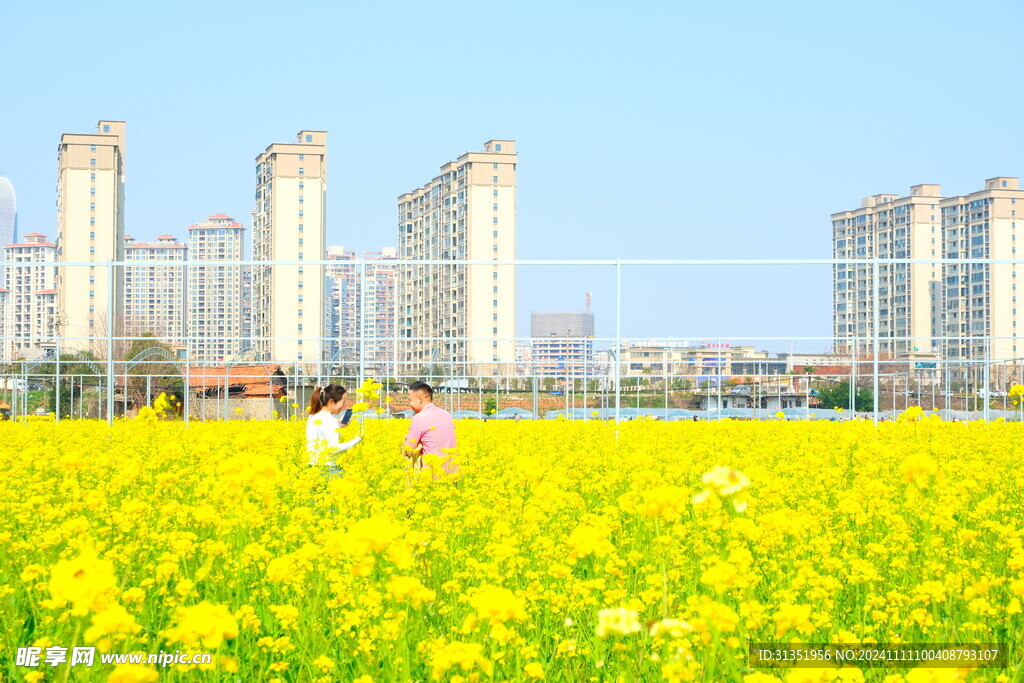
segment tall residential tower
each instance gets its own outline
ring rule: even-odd
[[[189,260],[193,262],[209,262],[209,265],[194,265],[189,267],[188,280],[187,330],[190,342],[190,359],[199,362],[228,362],[249,344],[241,339],[243,335],[243,273],[245,266],[234,263],[243,259],[244,226],[225,214],[216,214],[189,227]]]
[[[253,261],[319,261],[325,257],[326,131],[299,131],[296,143],[273,143],[256,160],[256,210],[253,227],[252,250]],[[253,334],[257,341],[259,358],[288,365],[298,364],[310,371],[324,359],[324,321],[325,279],[323,266],[296,265],[256,265],[253,270]]]
[[[433,265],[409,263],[401,266],[399,301],[399,361],[403,372],[412,374],[432,364],[450,365],[457,373],[471,375],[512,373],[515,356],[515,270],[513,266],[484,265]],[[399,257],[408,260],[511,260],[515,258],[516,231],[516,143],[511,140],[489,140],[481,152],[468,152],[441,167],[440,174],[424,186],[398,197]]]
[[[942,200],[939,185],[924,184],[911,187],[910,195],[881,194],[863,199],[860,208],[832,214],[834,258],[850,260],[834,267],[833,278],[834,305],[833,315],[836,352],[851,354],[856,346],[857,355],[872,352],[875,332],[872,264],[856,262],[863,259],[916,259],[941,258],[942,238],[939,205]],[[941,314],[938,300],[941,269],[938,263],[880,265],[878,295],[878,321],[879,353],[893,358],[931,352],[941,328]]]
[[[122,331],[123,291],[123,269],[113,269],[113,280],[106,264],[108,260],[121,261],[124,255],[125,122],[121,121],[99,121],[95,134],[63,134],[58,150],[57,223],[57,261],[65,263],[81,263],[86,265],[60,267],[58,271],[58,329],[67,348],[84,349],[94,348],[94,341],[106,335],[109,323],[116,335]],[[111,292],[114,309],[108,309]]]

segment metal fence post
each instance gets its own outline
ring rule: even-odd
[[[621,283],[622,263],[622,259],[617,259],[615,268],[616,281],[615,326],[615,344],[616,348],[615,357],[615,418],[616,426],[621,421],[621,352],[622,348],[621,333]]]
[[[61,364],[61,337],[57,336],[55,342],[56,356],[55,379],[55,422],[60,422],[60,414],[61,410],[60,406],[61,392],[60,378]]]
[[[115,314],[114,305],[114,269],[113,260],[108,259],[107,264],[108,275],[107,290],[108,295],[107,308],[107,424],[113,424],[114,394],[113,348],[114,318]]]
[[[872,317],[873,323],[873,388],[874,394],[873,417],[873,422],[877,425],[879,418],[879,404],[880,400],[879,391],[879,329],[880,325],[879,314],[879,276],[880,260],[876,254],[873,260],[873,313]]]
[[[366,293],[365,289],[366,277],[366,256],[359,258],[359,275],[360,279],[359,286],[359,375],[358,382],[361,387],[365,379],[365,307]]]

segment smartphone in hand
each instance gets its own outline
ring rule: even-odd
[[[352,409],[347,409],[344,413],[342,417],[339,421],[341,427],[345,427],[350,423],[352,416]]]

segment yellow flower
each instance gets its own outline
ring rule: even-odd
[[[663,485],[644,491],[641,495],[642,500],[637,506],[637,510],[646,516],[660,518],[667,521],[674,521],[680,518],[686,506],[686,490],[676,486]]]
[[[942,475],[935,460],[929,456],[924,454],[914,454],[907,458],[903,464],[903,475],[906,482],[923,488],[933,481],[940,479]]]
[[[606,557],[609,553],[614,552],[614,547],[608,539],[610,531],[606,526],[596,526],[588,524],[581,524],[570,534],[566,542],[570,549],[569,559],[573,560],[591,555],[598,557]]]
[[[217,649],[223,641],[232,639],[238,635],[238,624],[226,605],[216,605],[204,601],[194,606],[179,608],[176,614],[175,625],[167,630],[164,635],[169,641],[192,645],[199,644],[208,649]]]
[[[313,661],[313,665],[321,671],[325,673],[334,669],[336,665],[333,660],[325,656],[320,656]]]
[[[798,605],[783,603],[773,617],[775,625],[775,637],[780,638],[791,630],[796,630],[802,634],[808,635],[814,632],[815,628],[810,619],[813,608],[809,605]]]
[[[527,677],[533,679],[543,679],[545,675],[542,665],[536,662],[530,662],[524,668],[524,672]]]
[[[493,663],[483,656],[483,646],[478,643],[452,642],[447,644],[442,641],[433,651],[431,656],[432,676],[433,680],[440,680],[442,674],[454,667],[458,667],[464,672],[469,672],[476,668],[480,669],[485,675],[490,676],[493,671]]]
[[[386,585],[387,592],[393,599],[399,601],[407,599],[412,603],[414,607],[418,607],[425,602],[433,602],[436,598],[436,592],[423,586],[419,579],[414,577],[396,576],[389,581]]]
[[[717,466],[702,476],[702,480],[706,487],[703,491],[694,496],[692,500],[694,505],[699,505],[705,502],[713,494],[723,498],[732,498],[732,502],[737,512],[743,512],[747,506],[746,501],[740,493],[749,486],[750,482],[742,472],[723,466]]]
[[[509,590],[502,587],[485,586],[475,593],[469,603],[475,608],[478,617],[493,623],[511,620],[521,621],[526,619],[525,605],[524,601]]]
[[[611,635],[628,635],[641,632],[641,625],[638,619],[639,615],[637,611],[621,607],[612,609],[603,609],[599,611],[596,633],[600,638],[605,638]]]
[[[57,605],[72,604],[74,614],[81,615],[101,607],[106,597],[115,587],[115,581],[112,562],[108,560],[99,560],[91,549],[85,549],[74,559],[60,561],[52,568],[48,588]]]
[[[271,605],[270,609],[274,614],[283,629],[289,629],[293,627],[299,616],[299,610],[295,607],[291,605]]]
[[[119,633],[135,634],[141,631],[141,627],[136,621],[133,615],[127,612],[124,607],[116,603],[112,603],[103,610],[94,614],[92,618],[92,624],[85,632],[84,637],[87,642],[94,642],[104,636]]]
[[[157,671],[141,664],[118,664],[107,678],[107,683],[151,683],[159,679],[159,675]]]

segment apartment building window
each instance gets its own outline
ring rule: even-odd
[[[302,209],[300,209],[298,213],[299,213],[299,217],[303,217],[304,213]]]
[[[311,143],[312,141],[312,136],[311,134],[307,134],[305,137],[305,141],[308,143]]]
[[[95,219],[94,217],[90,217],[90,225],[95,225]]]
[[[298,225],[298,229],[301,233],[303,231],[304,227],[305,226],[301,223],[299,224]]]
[[[95,210],[95,203],[90,203],[90,210]]]
[[[96,145],[91,145],[90,147],[90,151],[95,152],[96,150]]]
[[[304,160],[304,154],[302,153],[301,152],[298,156],[299,160],[302,161]]]
[[[493,307],[497,307],[498,305],[498,299],[497,301],[496,299],[492,301],[492,305]]]
[[[495,217],[492,219],[492,223],[496,225],[498,223],[498,219],[499,218]]]
[[[304,181],[301,181],[300,179],[298,186],[300,190],[304,189]]]
[[[498,181],[498,176],[493,176],[493,183],[497,183]]]
[[[90,194],[91,196],[95,196],[95,188],[90,188]]]
[[[502,150],[502,144],[500,143],[496,143],[495,148],[497,152],[503,151]]]
[[[95,181],[96,180],[96,176],[95,173],[91,173],[90,175],[90,179],[91,181]]]
[[[495,203],[493,205],[493,210],[496,211],[498,210],[498,205],[499,204]]]
[[[492,250],[495,252],[499,251],[498,250],[498,244],[497,246],[496,244],[492,246]]]
[[[496,170],[498,169],[498,164],[499,163],[495,162],[493,164],[493,169]]]
[[[110,132],[110,128],[109,124],[104,124],[102,128],[104,133],[108,133]]]
[[[90,165],[94,167],[95,165],[96,167],[96,160],[97,159],[94,158],[90,159]]]
[[[498,189],[494,189],[493,191],[493,195],[494,197],[498,197]]]
[[[298,170],[299,175],[304,175],[304,168],[302,167],[301,166]]]

